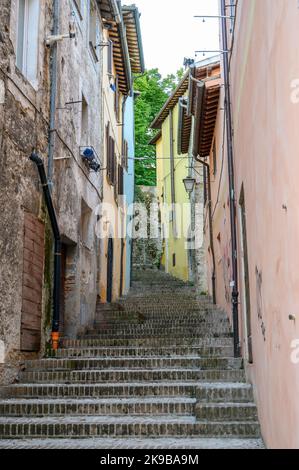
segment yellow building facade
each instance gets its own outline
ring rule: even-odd
[[[179,135],[180,107],[184,105],[184,98],[186,94],[188,86],[188,76],[186,75],[172,94],[152,124],[152,128],[160,130],[151,142],[156,147],[157,169],[157,178],[158,200],[161,216],[163,245],[162,266],[167,272],[176,277],[185,281],[189,281],[190,273],[188,243],[190,220],[190,202],[183,181],[189,174],[189,162],[188,153],[183,154],[179,153]]]

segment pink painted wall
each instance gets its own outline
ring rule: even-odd
[[[234,46],[231,67],[231,80],[234,139],[236,193],[237,209],[243,182],[245,193],[247,228],[252,331],[253,339],[253,365],[247,365],[248,379],[253,382],[264,441],[269,448],[299,448],[299,365],[291,362],[291,342],[299,337],[299,105],[291,100],[293,80],[299,79],[299,6],[297,0],[239,0],[238,5]],[[217,148],[218,168],[212,186],[214,217],[214,232],[217,268],[217,301],[230,315],[231,305],[227,298],[229,290],[230,268],[227,264],[227,255],[230,260],[230,225],[228,199],[227,159],[224,155],[224,166],[219,193],[219,201],[216,205],[221,169],[223,125],[223,111],[219,110],[217,126],[215,133]],[[244,339],[243,302],[244,288],[240,259],[240,217],[238,212],[240,304],[240,330],[244,354]],[[297,316],[297,322],[288,320],[290,314]],[[219,233],[222,241],[216,241]]]

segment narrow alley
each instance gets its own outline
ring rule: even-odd
[[[233,358],[233,342],[227,318],[222,311],[214,307],[206,296],[197,300],[195,288],[157,270],[140,270],[135,272],[133,286],[128,297],[115,304],[99,306],[94,327],[78,340],[65,340],[54,357],[26,362],[18,383],[1,389],[0,414],[0,438],[15,437],[21,440],[0,441],[0,448],[171,448],[175,449],[226,448],[263,448],[256,407],[253,401],[252,386],[246,383],[241,358]]]
[[[212,449],[242,449],[252,456],[269,455],[272,449],[299,450],[299,187],[298,183],[299,123],[299,0],[133,0],[0,0],[0,449],[102,449],[95,455],[119,455],[119,449],[133,450],[120,455],[139,455],[143,449],[161,449],[154,455],[168,456],[162,449],[188,449],[187,456],[216,456]],[[246,459],[229,458],[240,467]]]

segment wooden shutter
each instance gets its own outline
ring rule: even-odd
[[[41,335],[42,299],[44,261],[44,225],[35,215],[25,212],[24,215],[24,240],[23,263],[22,298],[21,331],[21,351],[40,351]]]
[[[123,142],[123,149],[122,154],[123,152],[122,160],[122,164],[126,171],[128,170],[128,143],[125,139]]]
[[[124,174],[123,167],[120,165],[118,165],[118,195],[123,195],[124,193]]]
[[[107,176],[109,181],[111,185],[115,185],[116,184],[117,176],[117,171],[116,164],[117,166],[115,151],[115,142],[113,138],[109,136],[109,148],[107,166]]]

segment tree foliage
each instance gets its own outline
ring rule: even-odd
[[[136,78],[134,82],[134,90],[140,94],[135,103],[135,153],[136,157],[135,168],[135,181],[136,185],[156,186],[156,172],[155,147],[148,144],[155,133],[149,126],[156,116],[183,75],[183,70],[178,71],[176,76],[172,74],[163,79],[158,70],[159,69],[151,69],[141,76]],[[146,158],[143,160],[138,160],[138,158]]]

